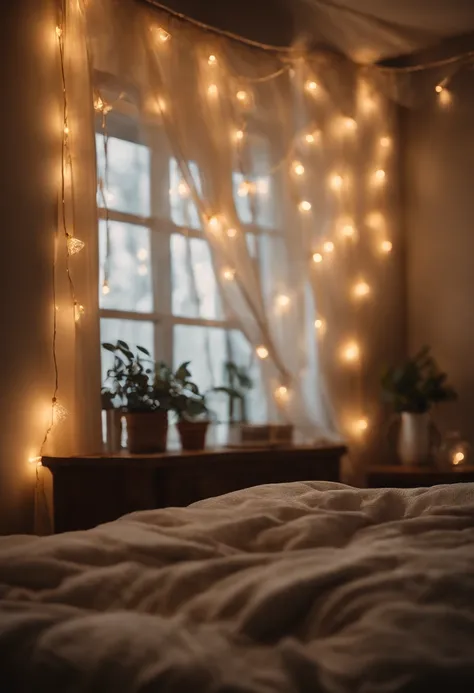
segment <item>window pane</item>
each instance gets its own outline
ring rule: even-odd
[[[195,238],[188,238],[180,234],[172,234],[171,239],[172,279],[172,313],[177,316],[188,317],[196,317],[208,319],[218,319],[222,317],[222,308],[209,248],[207,241]]]
[[[240,221],[245,224],[254,224],[263,227],[273,228],[274,224],[274,204],[272,186],[272,180],[270,176],[245,176],[240,172],[233,172],[233,188],[235,204]]]
[[[242,332],[238,330],[230,330],[230,360],[234,362],[237,366],[244,367],[252,381],[253,386],[248,392],[246,399],[247,419],[253,423],[264,423],[268,421],[268,416],[265,393],[260,362],[256,358],[254,350]]]
[[[109,221],[110,247],[108,265],[108,278],[109,290],[108,294],[103,293],[104,268],[106,260],[106,248],[107,242],[105,221],[101,221],[99,225],[100,292],[99,300],[101,308],[127,310],[139,312],[149,312],[153,310],[153,298],[150,255],[150,230],[144,227],[118,222]]]
[[[182,175],[176,159],[172,158],[170,161],[170,196],[171,218],[176,225],[195,229],[201,229],[201,225],[197,208],[192,198],[191,192]],[[198,194],[202,196],[202,189],[199,171],[198,167],[195,162],[189,162],[188,166]]]
[[[147,349],[153,357],[154,353],[154,327],[152,322],[148,322],[135,320],[115,319],[102,318],[100,321],[100,329],[101,343],[105,342],[116,343],[118,339],[125,340],[133,350],[138,345]],[[101,349],[102,382],[105,384],[107,371],[113,364],[113,355],[108,351]]]
[[[145,217],[150,217],[150,151],[146,146],[115,138],[108,137],[108,189],[104,191],[108,208]],[[105,163],[104,136],[96,133],[96,145],[98,176],[105,182]],[[98,206],[103,208],[104,202],[99,189],[98,196]]]

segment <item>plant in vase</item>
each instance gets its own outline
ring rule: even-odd
[[[398,444],[398,454],[403,464],[417,464],[426,462],[430,453],[430,433],[432,424],[430,416],[430,410],[434,404],[454,400],[457,396],[456,392],[447,382],[447,374],[441,371],[431,354],[429,347],[423,347],[415,356],[399,366],[389,368],[382,377],[382,390],[386,401],[392,405],[395,411],[401,418],[401,425]]]
[[[114,364],[107,372],[107,379],[112,381],[114,395],[119,397],[125,413],[127,423],[128,443],[129,452],[135,453],[158,452],[166,450],[166,446],[168,426],[168,410],[167,401],[163,400],[163,404],[156,397],[155,383],[157,369],[151,355],[144,347],[138,346],[135,354],[130,348],[128,344],[122,340],[118,340],[116,344],[103,343],[102,347],[114,355]]]
[[[220,393],[224,393],[228,398],[229,443],[233,443],[240,442],[240,430],[243,425],[247,424],[247,405],[246,398],[247,394],[253,387],[253,382],[247,370],[244,366],[239,366],[231,360],[224,364],[225,383],[221,386],[212,388],[211,392]]]
[[[205,396],[200,393],[198,387],[191,379],[191,373],[188,368],[190,362],[184,362],[173,375],[175,386],[172,407],[178,418],[177,426],[183,450],[204,450],[207,431],[209,423],[209,412],[205,400]]]

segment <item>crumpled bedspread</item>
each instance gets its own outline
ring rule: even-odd
[[[135,513],[92,530],[45,537],[7,537],[0,540],[0,692],[5,693],[109,693],[257,693],[305,691],[313,693],[474,692],[474,485],[464,484],[409,490],[359,490],[326,481],[257,487],[180,508]]]

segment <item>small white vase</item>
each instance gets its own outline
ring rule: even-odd
[[[398,455],[402,464],[407,465],[415,465],[427,463],[430,454],[431,434],[431,424],[429,412],[417,414],[418,413],[403,412],[401,415],[401,424],[398,442]]]

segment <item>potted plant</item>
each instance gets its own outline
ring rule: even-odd
[[[178,368],[174,374],[175,387],[172,406],[178,417],[177,426],[183,450],[204,450],[207,431],[209,423],[209,411],[206,405],[205,398],[199,391],[198,386],[190,379],[189,362],[185,362]]]
[[[144,347],[138,346],[135,354],[127,343],[119,339],[116,344],[103,343],[103,348],[114,354],[114,365],[107,371],[107,376],[113,383],[113,390],[122,402],[127,422],[128,448],[131,453],[161,452],[166,450],[168,426],[168,399],[163,395],[163,403],[156,398],[157,384],[165,396],[167,391],[162,382],[159,368],[157,369],[149,353]],[[167,390],[172,389],[170,383]]]
[[[385,400],[391,404],[396,412],[401,418],[401,425],[398,444],[398,454],[403,464],[416,464],[425,462],[429,456],[430,450],[430,430],[431,426],[430,411],[433,404],[453,400],[457,397],[456,391],[447,383],[447,374],[441,371],[431,355],[429,347],[424,347],[413,357],[400,366],[389,368],[382,377],[382,388]]]
[[[247,370],[244,366],[239,366],[230,360],[224,364],[224,372],[225,380],[223,385],[213,388],[210,392],[223,393],[228,396],[229,443],[234,444],[240,442],[242,425],[247,424],[247,410],[246,395],[253,387],[253,382]]]

